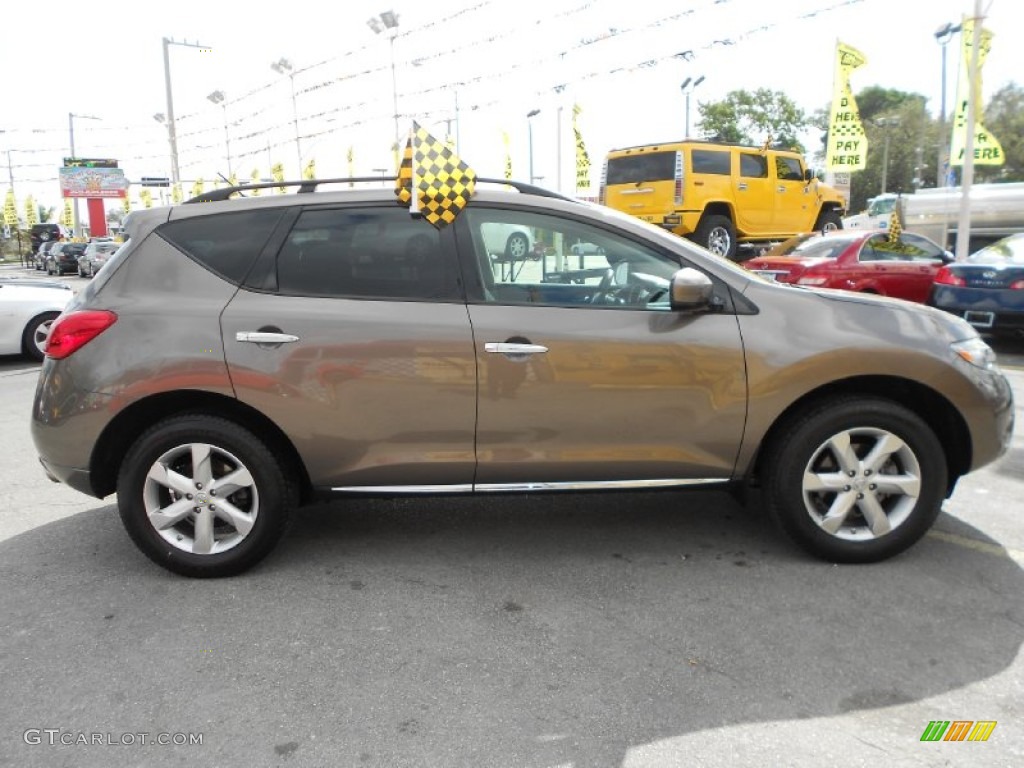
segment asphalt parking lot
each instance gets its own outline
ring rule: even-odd
[[[932,532],[905,555],[873,566],[840,566],[810,560],[781,538],[753,506],[711,492],[348,501],[305,508],[288,538],[267,561],[239,578],[195,582],[163,572],[137,552],[122,529],[112,499],[93,500],[46,480],[35,459],[27,423],[38,367],[10,356],[0,359],[0,422],[6,448],[0,504],[0,662],[4,695],[0,703],[0,765],[35,766],[522,766],[552,768],[603,766],[1007,766],[1024,764],[1024,521],[1024,430],[1001,461],[964,479]],[[920,742],[930,721],[995,721],[987,743]],[[1024,421],[1024,341],[996,345],[1016,392],[1018,425]]]

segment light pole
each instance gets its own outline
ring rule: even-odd
[[[400,144],[399,114],[398,107],[397,84],[394,51],[394,43],[399,25],[399,16],[392,10],[388,10],[368,19],[367,24],[375,34],[387,33],[389,39],[390,55],[390,64],[392,80],[393,111],[395,135],[395,145],[396,151]]]
[[[298,177],[301,177],[302,171],[302,157],[297,106],[294,78],[294,72],[292,63],[287,58],[282,58],[270,65],[273,70],[280,74],[287,74],[290,80],[291,88],[291,96],[293,108],[293,119],[298,165]]]
[[[941,48],[941,87],[940,104],[937,173],[936,187],[945,187],[947,178],[946,159],[946,153],[949,142],[945,134],[946,106],[946,71],[947,67],[946,48],[953,35],[962,30],[961,24],[955,25],[947,23],[937,29],[934,35]]]
[[[101,120],[97,117],[88,115],[76,114],[69,111],[69,126],[70,158],[75,159],[74,126],[74,118],[78,117],[82,119]],[[80,224],[78,202],[78,198],[75,197],[73,203],[74,218],[73,219],[73,237],[80,237]]]
[[[226,153],[228,176],[230,178],[232,173],[230,147],[229,128],[226,113],[226,97],[223,91],[216,90],[211,93],[207,97],[212,103],[221,105],[223,111],[225,138]]]
[[[166,37],[162,38],[167,106],[166,119],[170,144],[172,181],[176,188],[180,181],[177,145],[176,128],[174,112],[170,69],[169,48],[172,44],[186,47],[209,48],[198,43],[190,43],[186,41],[176,41]]]
[[[875,119],[875,124],[883,128],[884,132],[883,157],[881,183],[880,193],[885,194],[887,187],[888,161],[891,127],[898,125],[900,121],[899,117],[894,116],[892,117],[883,117]]]
[[[532,119],[535,116],[540,113],[540,109],[534,109],[526,114],[528,122],[529,175],[531,184],[535,183],[537,178],[534,174],[534,167]]]
[[[690,97],[695,88],[701,84],[705,80],[705,76],[701,75],[695,79],[688,77],[683,81],[680,87],[685,97],[685,138],[689,138],[690,130]]]

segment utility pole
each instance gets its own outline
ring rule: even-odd
[[[171,154],[171,163],[172,183],[176,187],[180,184],[180,178],[175,118],[174,114],[170,67],[169,48],[172,45],[197,48],[209,48],[198,43],[191,43],[187,41],[176,41],[167,37],[162,38],[167,110],[166,114]]]

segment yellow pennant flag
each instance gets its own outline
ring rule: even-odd
[[[412,212],[420,212],[428,222],[438,229],[450,224],[464,207],[475,192],[476,173],[449,148],[414,121],[412,132],[407,142],[399,170],[395,191],[401,205],[409,205]]]
[[[510,139],[508,133],[502,130],[502,138],[505,156],[505,168],[504,173],[507,180],[512,180],[512,164],[510,150]]]
[[[866,63],[866,58],[858,50],[842,43],[837,43],[835,66],[834,89],[829,121],[826,166],[829,170],[851,171],[865,168],[868,144],[850,84],[849,79],[852,72]]]
[[[355,177],[354,166],[354,148],[351,144],[347,151],[347,164],[348,174],[350,178]],[[350,186],[354,186],[354,182],[350,182]]]
[[[123,199],[123,209],[125,214],[130,213],[132,208],[131,204],[130,195],[126,194]]]
[[[191,197],[197,197],[203,194],[204,188],[204,181],[202,177],[198,177],[195,181],[192,186]]]
[[[315,159],[310,159],[306,165],[302,172],[303,179],[307,179],[309,180],[316,179]]]
[[[284,168],[283,163],[279,162],[273,164],[271,168],[271,176],[274,181],[280,183],[284,183]],[[284,194],[287,188],[283,186],[276,187],[278,194]]]
[[[172,185],[171,193],[172,203],[175,204],[180,204],[183,198],[182,191],[180,183],[176,183]]]
[[[38,214],[38,210],[34,199],[31,195],[26,198],[25,205],[26,225],[30,227],[35,224],[39,223]]]
[[[965,18],[962,23],[962,32],[961,61],[956,108],[954,115],[951,140],[950,165],[962,165],[966,150],[968,123],[968,109],[971,91],[970,82],[971,77],[970,73],[974,32],[974,20]],[[1006,160],[1000,143],[982,124],[980,118],[983,113],[981,70],[990,50],[993,33],[983,27],[980,31],[976,77],[976,92],[973,152],[975,165],[1002,165]]]
[[[61,222],[64,226],[70,229],[74,226],[74,217],[72,204],[70,198],[66,198],[65,197]]]
[[[17,227],[18,223],[18,218],[15,195],[13,188],[9,188],[5,199],[4,210],[4,224],[10,227]]]
[[[250,180],[252,184],[259,184],[261,181],[261,177],[258,168],[254,168],[251,173]],[[261,190],[257,189],[254,189],[249,193],[254,196],[259,196]]]
[[[139,194],[139,196],[144,208],[148,209],[152,207],[152,192],[148,189],[142,189]]]
[[[578,115],[582,111],[579,105],[575,104],[573,108],[573,129],[575,137],[576,151],[576,189],[590,190],[590,181],[589,172],[591,163],[580,131],[578,125]]]
[[[238,186],[238,179],[236,173],[232,172],[229,177],[228,182],[229,186],[233,187]]]

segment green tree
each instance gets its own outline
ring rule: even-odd
[[[1009,83],[994,94],[985,111],[984,125],[1000,143],[1004,151],[1005,161],[1002,166],[975,166],[975,178],[981,182],[1024,181],[1024,89],[1014,83]]]
[[[761,144],[770,139],[772,143],[794,147],[803,152],[803,147],[797,137],[810,125],[807,116],[791,99],[782,92],[762,88],[752,92],[742,90],[732,91],[721,101],[698,104],[699,119],[696,126],[707,137],[716,137],[724,141],[751,144]]]

